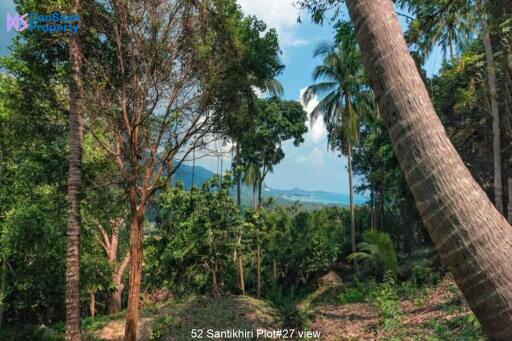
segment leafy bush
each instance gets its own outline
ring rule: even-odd
[[[447,321],[435,319],[435,318],[429,322],[429,326],[434,332],[436,336],[429,338],[429,341],[453,340],[462,341],[475,341],[486,340],[483,336],[480,324],[473,313],[471,313],[464,316],[460,316]]]
[[[398,272],[398,262],[394,247],[390,236],[386,233],[375,231],[366,231],[363,236],[364,242],[359,243],[357,247],[359,251],[348,256],[348,260],[360,260],[373,268],[376,272],[389,272],[394,279]]]
[[[385,274],[384,282],[378,286],[376,290],[372,290],[369,295],[369,299],[379,312],[384,321],[384,330],[396,330],[400,329],[403,312],[401,311],[398,290],[392,275],[389,272]]]
[[[366,299],[366,292],[365,292],[359,287],[356,287],[352,288],[348,288],[340,295],[338,297],[340,303],[343,304],[360,303],[365,301]]]
[[[166,330],[168,329],[172,322],[172,318],[171,316],[167,316],[159,319],[154,322],[152,327],[152,331],[151,340],[159,340],[163,339]]]
[[[429,267],[427,266],[415,265],[412,269],[411,278],[417,288],[422,287],[426,285],[435,285],[439,282],[440,278],[439,274],[434,271]]]

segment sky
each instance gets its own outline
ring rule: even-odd
[[[311,22],[307,13],[301,13],[293,5],[294,0],[238,0],[243,11],[249,15],[255,15],[269,26],[277,30],[282,51],[281,60],[286,67],[278,78],[284,87],[284,98],[288,100],[299,100],[302,92],[312,82],[311,77],[314,67],[322,60],[313,58],[313,52],[317,45],[323,42],[332,42],[334,35],[334,31],[327,21],[324,25],[318,25]],[[306,190],[318,190],[341,193],[348,193],[348,182],[347,163],[346,159],[327,149],[327,133],[321,119],[314,122],[307,122],[308,132],[305,136],[305,142],[297,148],[290,143],[283,145],[286,156],[282,162],[274,168],[274,172],[267,176],[266,185],[276,189],[289,189],[297,187]],[[6,13],[15,11],[12,0],[0,0],[0,54],[5,55],[8,51],[8,45],[14,34],[6,34],[5,29]],[[195,163],[215,172],[219,171],[221,167],[218,158],[205,157]],[[441,60],[440,53],[435,51],[425,67],[429,74],[435,73],[439,68]],[[229,167],[231,157],[227,152],[223,162],[223,168]],[[314,99],[311,104],[305,111],[310,111],[314,104]],[[347,13],[343,11],[344,18],[348,20]],[[228,148],[219,144],[218,149]],[[301,15],[301,24],[297,19]]]

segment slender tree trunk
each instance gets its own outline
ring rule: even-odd
[[[261,179],[258,183],[258,203],[257,208],[259,209],[261,207],[262,197],[262,189],[263,179]]]
[[[277,269],[277,264],[276,260],[274,260],[272,261],[273,267],[273,273],[274,279],[276,282],[278,278]]]
[[[240,144],[237,140],[236,145],[236,178],[237,198],[237,205],[240,209],[241,205],[241,176],[240,172],[241,162],[240,148]]]
[[[251,196],[253,196],[252,200],[253,198],[253,208],[256,209],[258,208],[257,193],[257,185],[254,185],[253,188],[253,195]]]
[[[428,93],[409,52],[391,0],[346,0],[364,60],[365,65],[396,154],[424,222],[440,254],[443,263],[451,272],[486,334],[492,340],[512,340],[512,251],[510,244],[512,237],[512,228],[489,200],[484,192],[474,180],[450,141],[434,109]]]
[[[238,141],[236,144],[236,156],[235,154],[236,162],[236,172],[237,204],[239,211],[241,207],[241,178],[239,170],[241,164],[240,155],[240,145]],[[245,296],[245,288],[244,273],[243,260],[241,251],[235,251],[235,258],[238,262],[239,280],[241,294]],[[239,237],[238,244],[240,247],[242,240],[242,231]]]
[[[129,285],[128,308],[125,331],[125,341],[136,341],[137,329],[137,323],[139,300],[139,296],[141,283],[143,260],[144,214],[145,209],[142,203],[138,208],[137,201],[136,184],[132,183],[129,192],[129,197],[131,212],[131,224],[130,247],[130,262]]]
[[[244,271],[242,255],[241,251],[238,251],[238,256],[237,258],[238,262],[239,280],[240,290],[242,295],[245,295],[245,290]],[[240,240],[241,242],[241,238],[240,236]]]
[[[96,305],[95,296],[95,292],[93,291],[92,290],[89,294],[89,316],[91,317],[95,317]]]
[[[73,341],[81,340],[80,327],[80,247],[81,219],[80,212],[81,196],[82,164],[83,113],[82,57],[81,46],[79,35],[77,34],[72,36],[69,45],[69,57],[72,70],[72,79],[69,93],[70,101],[70,151],[68,185],[68,192],[69,212],[67,232],[67,253],[66,276],[66,340]],[[75,13],[80,13],[80,0],[74,0],[73,7]]]
[[[356,249],[355,222],[355,213],[353,193],[353,184],[352,161],[352,148],[350,142],[348,144],[348,151],[347,155],[348,161],[349,188],[350,206],[350,210],[351,232],[351,241],[352,251],[354,254],[357,250]]]
[[[215,262],[212,267],[212,292],[214,297],[220,297],[220,291],[218,283],[218,270],[217,263]]]
[[[483,38],[485,50],[487,69],[488,82],[491,107],[493,135],[493,149],[494,171],[494,187],[495,205],[499,212],[503,213],[504,210],[502,194],[503,190],[502,185],[502,171],[501,148],[500,118],[499,111],[499,107],[497,99],[497,88],[496,71],[494,57],[489,30],[488,31],[487,19],[487,15],[482,15],[481,22]]]

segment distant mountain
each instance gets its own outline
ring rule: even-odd
[[[176,171],[175,175],[173,177],[173,183],[175,184],[177,180],[182,181],[184,186],[185,190],[189,190],[194,184],[196,187],[200,187],[214,175],[214,173],[202,167],[197,166],[195,167],[186,164],[182,164]]]
[[[289,204],[297,201],[303,203],[325,205],[336,205],[349,206],[349,194],[335,193],[320,191],[308,191],[298,188],[294,188],[290,190],[283,190],[270,188],[265,186],[262,192],[263,198],[275,198],[278,203]],[[189,190],[193,185],[200,186],[212,177],[214,173],[200,166],[193,167],[189,165],[184,164],[176,171],[173,182],[182,181],[186,190]],[[252,189],[243,185],[242,194],[242,201],[244,205],[249,206],[252,200]],[[359,195],[355,195],[354,201],[356,205],[361,205],[368,201],[366,197]],[[231,192],[236,195],[235,189]]]

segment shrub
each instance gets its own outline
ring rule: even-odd
[[[385,274],[384,282],[378,286],[376,290],[371,291],[369,295],[369,299],[378,310],[384,321],[384,330],[395,330],[400,329],[403,313],[401,310],[397,287],[393,277],[389,272]]]
[[[348,256],[348,260],[360,260],[377,271],[384,271],[384,273],[389,272],[393,278],[396,278],[398,270],[398,262],[394,247],[390,236],[386,233],[375,231],[366,231],[363,236],[364,242],[359,243],[357,246],[359,251]]]
[[[352,288],[348,288],[341,294],[338,297],[339,302],[342,304],[360,303],[365,301],[366,299],[366,292],[365,292],[359,287],[356,287]]]
[[[422,265],[415,265],[412,269],[412,280],[417,288],[427,285],[434,285],[438,283],[440,279],[439,274],[433,271],[430,267]]]

